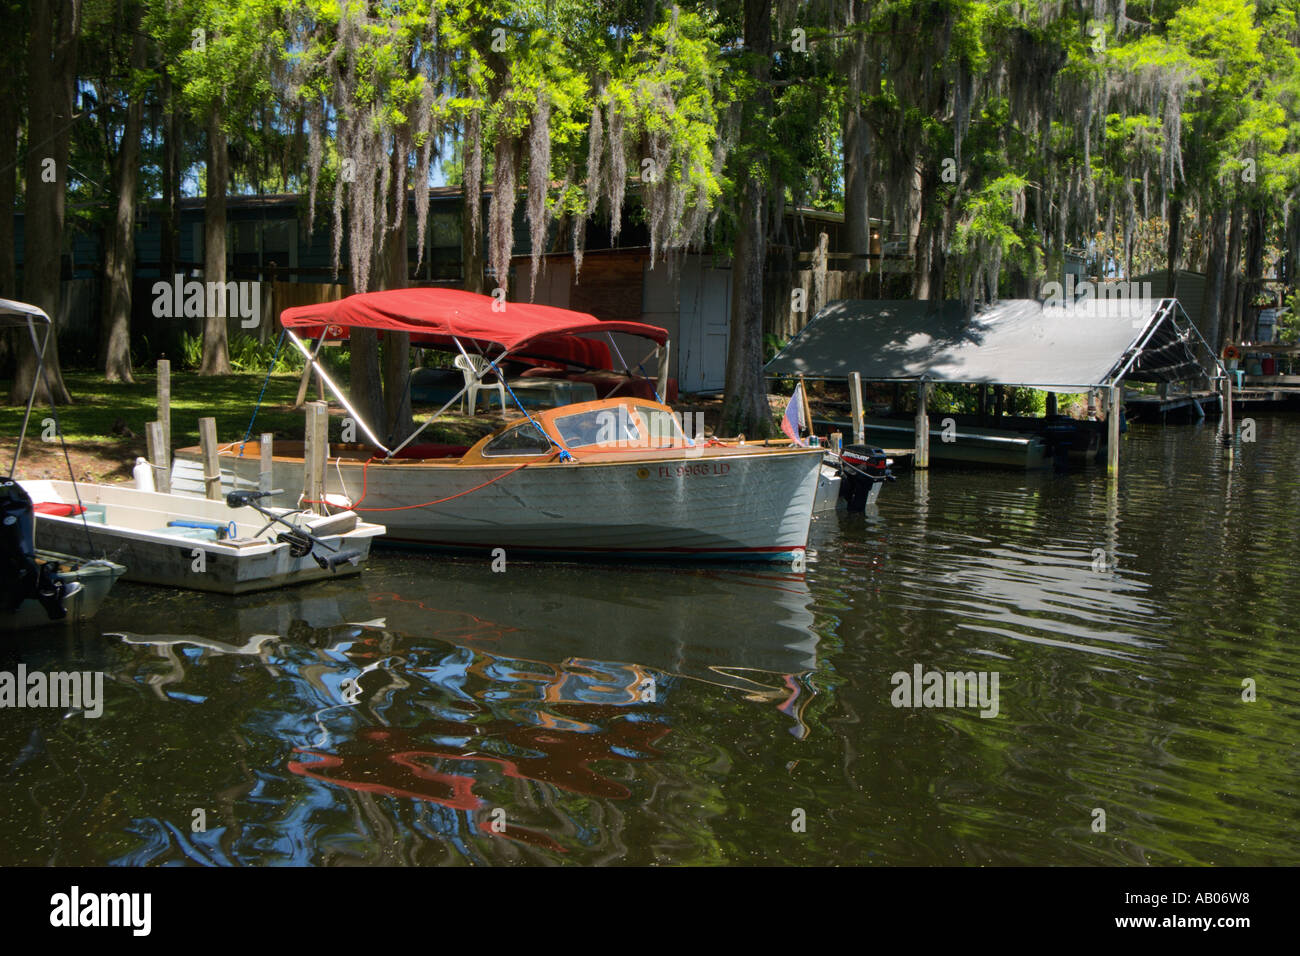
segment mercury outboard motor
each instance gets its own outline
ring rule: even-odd
[[[65,585],[50,563],[37,563],[34,539],[35,525],[33,504],[30,497],[20,485],[11,479],[1,479],[0,484],[0,611],[15,611],[25,600],[36,599],[42,604],[51,620],[63,620],[67,613],[64,605]]]
[[[849,512],[863,512],[867,504],[874,503],[879,494],[880,487],[884,482],[895,480],[889,465],[889,460],[882,449],[864,445],[850,445],[844,447],[839,455],[841,480],[840,487],[840,497],[845,498]]]
[[[1079,423],[1069,416],[1057,415],[1047,419],[1041,434],[1044,443],[1056,469],[1060,471],[1068,469],[1070,462],[1070,455],[1081,439],[1081,429]]]

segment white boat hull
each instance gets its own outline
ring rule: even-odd
[[[68,553],[101,555],[126,566],[125,580],[142,583],[227,594],[241,594],[359,573],[368,557],[372,540],[384,531],[382,526],[364,523],[343,534],[321,535],[320,540],[333,549],[359,552],[356,563],[343,563],[332,571],[320,567],[310,554],[294,558],[288,544],[274,542],[276,527],[262,533],[260,543],[238,547],[223,542],[184,538],[157,532],[173,518],[235,523],[237,536],[253,536],[267,521],[251,508],[229,509],[224,502],[140,491],[126,486],[78,484],[75,489],[83,505],[107,507],[109,519],[105,522],[37,513],[35,534],[38,547]],[[20,482],[35,501],[77,502],[70,482],[55,481]]]
[[[355,511],[387,525],[384,543],[464,550],[617,557],[788,560],[805,549],[823,455],[817,450],[798,452],[749,446],[720,453],[537,466],[444,464],[409,461],[365,464],[356,460],[331,458],[326,471],[326,491],[357,502]],[[243,488],[258,486],[258,458],[221,455],[222,485]],[[273,464],[272,486],[286,490],[303,488],[302,460],[276,457]],[[199,464],[189,450],[177,452],[173,488],[192,487]],[[275,503],[292,508],[299,498],[296,491]]]

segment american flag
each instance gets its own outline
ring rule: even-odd
[[[802,384],[797,384],[785,410],[781,424],[781,429],[797,445],[807,445],[806,441],[800,438],[800,429],[807,426],[803,416]]]

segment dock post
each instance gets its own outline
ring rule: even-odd
[[[1222,408],[1222,413],[1220,421],[1220,429],[1221,439],[1231,447],[1234,436],[1234,430],[1232,400],[1232,378],[1225,375],[1220,381]]]
[[[273,490],[273,445],[274,437],[273,433],[261,433],[259,441],[260,462],[259,479],[259,491],[265,492]]]
[[[200,443],[202,452],[205,493],[206,498],[210,500],[218,500],[222,497],[220,467],[217,446],[215,417],[199,418]]]
[[[928,416],[928,383],[924,379],[918,382],[916,415],[915,422],[915,453],[913,465],[914,469],[927,469],[929,465],[929,446],[930,430]]]
[[[157,363],[157,385],[158,419],[162,429],[162,450],[164,457],[162,464],[169,469],[170,465],[170,453],[172,433],[171,426],[170,397],[171,392],[170,373],[170,361],[166,359],[160,359]]]
[[[849,374],[849,388],[851,409],[853,442],[860,445],[865,442],[865,432],[862,387],[860,373],[855,371]]]
[[[304,478],[303,497],[310,508],[318,513],[323,513],[325,467],[328,454],[328,409],[325,403],[312,402],[307,404],[304,450]]]
[[[146,424],[148,456],[153,469],[154,481],[154,488],[161,493],[170,493],[170,477],[167,458],[163,427],[160,421],[153,421]]]
[[[1120,425],[1123,402],[1123,388],[1122,384],[1111,385],[1109,392],[1109,400],[1107,410],[1107,465],[1108,477],[1112,480],[1118,479],[1119,469]]]
[[[1046,393],[1045,412],[1046,417],[1050,418],[1056,416],[1058,409],[1057,396],[1055,392],[1050,392]]]

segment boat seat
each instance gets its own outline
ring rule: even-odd
[[[77,516],[83,513],[86,509],[82,506],[74,504],[61,502],[39,502],[33,504],[34,513],[63,517]]]
[[[106,505],[91,503],[84,506],[80,506],[73,503],[57,502],[40,502],[33,505],[34,513],[62,517],[75,517],[83,515],[88,522],[102,524],[106,523]]]
[[[524,371],[519,377],[524,379],[543,378],[557,378],[569,381],[589,383],[594,387],[599,398],[628,397],[656,400],[656,390],[654,379],[637,375],[630,377],[623,373],[606,370],[601,371],[571,372],[542,367],[535,367]],[[677,400],[677,381],[670,378],[666,403],[671,404]]]
[[[470,446],[432,443],[414,443],[402,449],[394,457],[404,459],[423,459],[454,458],[463,457]]]

